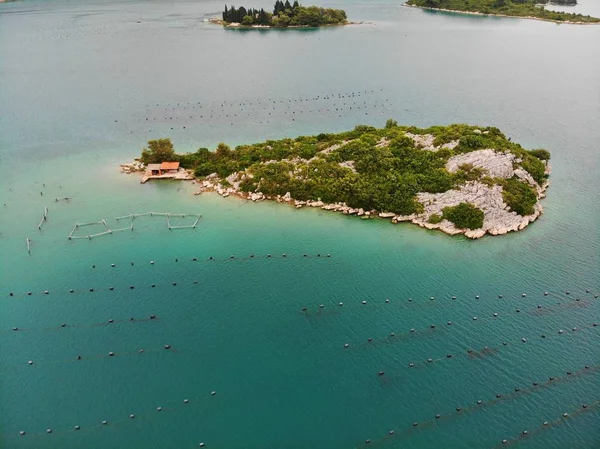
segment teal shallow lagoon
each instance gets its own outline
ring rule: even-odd
[[[221,11],[221,3],[25,2],[0,5],[0,99],[1,213],[0,426],[1,447],[199,447],[246,448],[363,447],[365,438],[381,448],[493,447],[529,428],[531,435],[518,443],[524,447],[596,447],[599,441],[597,408],[536,435],[532,429],[599,399],[600,375],[593,372],[457,416],[456,409],[560,376],[599,364],[598,334],[600,275],[600,212],[598,202],[599,65],[591,56],[600,29],[513,20],[434,16],[393,3],[327,2],[327,6],[345,8],[352,19],[374,21],[374,25],[291,33],[233,33],[202,21]],[[318,210],[298,210],[272,203],[255,204],[213,195],[194,196],[192,184],[163,183],[140,185],[137,176],[118,174],[118,164],[132,159],[150,137],[171,136],[178,150],[348,129],[359,123],[382,125],[388,117],[419,125],[465,122],[495,125],[528,148],[544,147],[552,151],[553,174],[543,217],[524,232],[475,242],[382,221],[364,221]],[[218,108],[221,103],[296,99],[364,90],[375,91],[366,100],[374,111],[347,110],[342,114],[307,113],[291,122],[289,113],[306,109],[297,105],[257,124],[258,107],[247,117],[186,120],[179,108],[176,122],[144,126],[151,106],[195,101]],[[115,217],[148,210],[204,214],[197,230],[168,231],[162,219],[137,220],[135,230],[79,242],[65,239],[75,222],[106,220],[112,227]],[[467,357],[466,349],[482,350],[486,344],[496,352],[482,357]],[[413,430],[412,423],[433,420],[436,413],[453,417]],[[242,44],[252,49],[243,60],[231,53]],[[36,230],[45,206],[49,208],[48,222]],[[72,196],[71,202],[53,203],[55,196]],[[158,320],[129,323],[155,313]],[[32,238],[32,254],[26,252],[25,239]]]

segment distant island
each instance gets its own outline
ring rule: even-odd
[[[195,174],[200,187],[196,195],[206,191],[214,191],[225,197],[235,195],[252,201],[271,200],[287,203],[297,208],[314,207],[367,218],[386,218],[395,223],[408,221],[429,229],[438,229],[449,234],[464,234],[470,238],[479,238],[486,234],[499,235],[523,229],[541,215],[543,209],[540,203],[548,184],[550,154],[545,150],[527,150],[513,142],[496,127],[478,127],[460,124],[423,129],[411,126],[400,126],[392,119],[382,129],[361,125],[348,132],[283,139],[231,148],[221,142],[214,152],[202,147],[196,153],[176,154],[169,139],[152,140],[142,154],[140,161],[145,165],[174,160]]]
[[[346,11],[338,9],[322,8],[315,6],[310,6],[306,7],[301,5],[296,1],[292,4],[287,0],[285,2],[277,0],[272,13],[261,9],[248,8],[242,7],[237,8],[233,6],[229,7],[225,6],[225,9],[222,14],[222,19],[210,19],[211,22],[220,24],[231,27],[274,28],[303,27],[315,27],[348,24]]]
[[[548,4],[575,5],[577,0],[408,0],[405,4],[409,6],[446,11],[476,14],[491,15],[511,17],[517,17],[555,22],[560,23],[583,24],[600,23],[600,18],[593,17],[588,15],[577,14],[547,10],[543,5]]]

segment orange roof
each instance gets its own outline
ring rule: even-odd
[[[162,162],[160,166],[160,169],[163,170],[175,170],[179,168],[180,163],[178,162]]]

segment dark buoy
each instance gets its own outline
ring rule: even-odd
[[[348,348],[349,346],[348,342],[347,344],[346,342],[344,345],[344,348]]]
[[[150,315],[150,318],[151,320],[156,319],[156,315],[152,314],[154,315]]]
[[[452,321],[448,321],[447,324],[448,325],[452,325]]]
[[[74,430],[80,430],[80,426],[79,425],[75,425],[77,426],[74,426]]]
[[[410,330],[411,333],[414,333],[415,331],[414,327],[413,329],[412,327]]]
[[[496,398],[498,398],[498,399],[502,397],[502,395],[500,394],[496,394]]]
[[[446,358],[447,357],[448,358],[452,358],[453,357],[452,354],[447,354]]]
[[[31,361],[28,361],[28,365],[33,365],[33,361],[29,360]]]
[[[112,323],[115,321],[113,319],[109,319],[108,322],[108,323]]]
[[[413,427],[414,427],[418,426],[418,422],[413,422]]]
[[[429,358],[427,360],[428,363],[432,363],[433,361],[433,359]]]
[[[82,359],[81,355],[78,355],[77,358],[77,360],[81,360]]]
[[[384,375],[384,371],[379,371],[378,374],[379,376],[383,376]]]
[[[498,295],[498,298],[502,299],[503,297],[503,295]]]
[[[188,404],[189,403],[189,399],[184,399],[183,403],[184,401],[184,404]]]
[[[520,309],[517,308],[516,311],[518,314],[520,311]]]
[[[25,431],[21,431],[20,430],[19,435],[23,436],[27,433]]]
[[[481,399],[480,401],[479,399],[477,402],[477,405],[481,405],[482,403]]]
[[[414,363],[410,362],[412,363],[409,363],[409,367],[414,367]]]
[[[441,415],[440,414],[436,414],[435,417],[436,419],[440,419],[441,417]]]
[[[175,286],[178,284],[175,282],[173,282],[172,285]]]
[[[46,430],[48,434],[51,434],[52,433],[52,429],[50,428]]]
[[[372,338],[368,338],[368,342],[372,342],[374,340]]]
[[[429,328],[434,329],[435,327],[435,325],[433,324],[429,326],[431,327]]]
[[[386,299],[385,302],[388,303],[391,301],[388,299]]]
[[[473,353],[473,350],[472,349],[468,349],[467,351],[469,354]]]
[[[515,392],[519,392],[520,390],[517,386],[514,390]]]
[[[133,284],[131,287],[130,285],[130,289],[134,289],[134,288]]]
[[[130,419],[134,419],[135,417],[135,415],[134,414],[130,414],[129,417]]]
[[[49,293],[49,291],[47,290],[43,292],[45,293],[44,294],[48,295]]]
[[[27,293],[28,296],[31,296],[32,294],[31,290],[30,292],[29,290]]]
[[[106,420],[103,420],[102,423],[102,425],[107,425],[108,424]]]
[[[164,347],[166,350],[171,349],[171,346],[169,344],[165,344],[167,345],[164,345]]]
[[[533,382],[532,385],[534,386],[538,386],[538,382]]]
[[[460,407],[456,407],[456,411],[459,412],[463,409]]]
[[[72,289],[69,290],[70,293],[74,293],[74,290]]]
[[[321,304],[320,303],[319,308],[323,309],[321,308],[324,308],[324,306],[325,305]]]
[[[90,292],[94,292],[94,289],[92,288],[89,289]]]
[[[306,311],[307,309],[307,307],[302,307],[302,311]]]
[[[114,352],[109,352],[109,354],[108,355],[112,357],[113,355],[114,357]]]
[[[154,283],[150,285],[152,286],[150,287],[155,288],[155,284]]]
[[[112,287],[109,287],[109,290],[112,291],[114,290],[114,287],[110,286]]]
[[[66,323],[62,323],[61,326],[61,328],[65,328],[66,327]]]

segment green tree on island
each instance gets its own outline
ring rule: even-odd
[[[173,144],[169,138],[163,138],[161,139],[148,141],[148,148],[143,148],[141,156],[141,160],[144,164],[157,163],[161,163],[167,161],[179,161],[179,157],[175,154]]]

